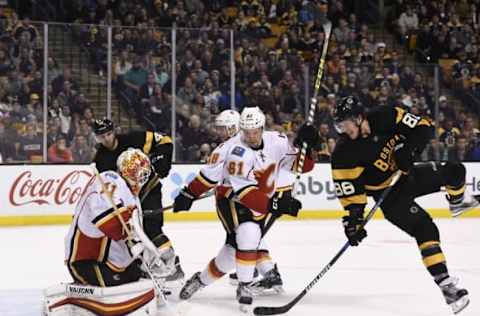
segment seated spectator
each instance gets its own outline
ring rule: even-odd
[[[143,60],[141,56],[137,56],[133,65],[131,69],[125,74],[124,79],[124,83],[129,90],[131,95],[132,99],[136,99],[140,91],[141,86],[146,83],[148,74],[147,70],[143,66]]]
[[[0,76],[6,76],[12,69],[13,71],[14,66],[11,61],[5,50],[1,49],[0,52]]]
[[[73,156],[71,151],[67,146],[66,138],[63,136],[58,136],[54,144],[51,145],[48,149],[48,162],[59,163],[68,163],[73,162]]]
[[[187,77],[184,82],[184,86],[180,88],[177,94],[177,97],[185,103],[191,105],[194,103],[196,97],[197,91],[190,77]]]
[[[195,161],[195,154],[199,149],[199,144],[209,143],[208,133],[202,125],[200,119],[199,115],[191,115],[189,122],[181,131],[183,138],[183,145],[185,149],[185,155],[188,161]]]
[[[92,160],[94,153],[94,148],[89,146],[88,146],[86,138],[83,135],[79,134],[74,137],[74,140],[72,145],[70,148],[71,151],[73,156],[73,161],[76,163],[90,163]]]
[[[466,161],[471,160],[470,154],[470,149],[468,148],[468,144],[466,139],[464,135],[459,135],[461,136],[458,136],[456,141],[454,145],[452,146],[448,146],[448,161],[457,162]]]
[[[439,140],[447,145],[447,147],[452,147],[455,145],[456,137],[460,135],[460,131],[456,126],[455,128],[454,123],[453,121],[449,119],[445,119],[444,124],[443,122],[443,127],[440,127],[438,131],[439,139]]]
[[[41,134],[37,130],[37,125],[35,121],[31,121],[26,124],[24,136],[21,136],[16,146],[18,149],[18,156],[20,160],[28,160],[31,162],[41,162],[42,157],[43,153],[43,138]]]
[[[406,12],[405,12],[401,14],[399,19],[398,20],[398,25],[399,29],[398,30],[402,39],[403,41],[407,35],[412,32],[414,32],[418,29],[419,23],[417,14],[410,5],[409,7],[408,5]]]
[[[13,161],[15,157],[14,137],[9,129],[6,128],[4,119],[0,119],[0,164],[3,163],[8,163],[13,162]]]
[[[448,158],[447,151],[445,147],[444,143],[440,142],[436,138],[432,138],[421,155],[421,160],[424,161],[446,161]]]
[[[125,75],[132,67],[132,65],[129,61],[128,51],[123,49],[118,59],[115,64],[115,74],[117,78],[118,81],[123,81],[123,79]]]

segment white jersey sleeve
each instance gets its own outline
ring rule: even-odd
[[[223,178],[223,168],[228,151],[230,147],[228,143],[219,144],[211,154],[206,164],[200,171],[201,176],[202,176],[211,183],[219,183]]]

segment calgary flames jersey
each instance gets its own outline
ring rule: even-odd
[[[366,137],[352,140],[345,136],[338,142],[332,155],[332,174],[335,185],[336,194],[345,209],[352,210],[359,207],[363,208],[367,202],[367,194],[372,191],[382,190],[389,185],[397,168],[395,160],[394,149],[397,145],[402,143],[414,152],[421,152],[433,134],[432,124],[428,119],[413,115],[398,107],[380,107],[367,114],[367,120],[369,124],[371,133]]]
[[[133,260],[125,241],[127,236],[118,217],[114,212],[114,208],[105,193],[99,180],[95,179],[85,191],[85,193],[76,206],[73,221],[65,240],[65,252],[67,263],[84,260],[93,260],[108,264],[113,269],[122,269],[127,267]],[[111,171],[107,171],[100,174],[108,191],[112,192],[112,198],[125,223],[130,219],[132,211],[137,203],[138,198],[132,194],[125,181],[115,172]]]
[[[271,131],[265,131],[262,137],[263,141],[261,146],[257,149],[253,149],[243,142],[240,133],[217,147],[210,157],[206,166],[202,169],[197,177],[190,183],[189,188],[196,197],[216,185],[221,185],[226,197],[235,197],[243,204],[251,209],[260,213],[266,213],[265,198],[271,197],[277,188],[292,185],[294,178],[292,171],[298,156],[298,149],[291,146],[286,136],[280,133]],[[304,166],[304,172],[313,169],[313,162],[308,158]]]

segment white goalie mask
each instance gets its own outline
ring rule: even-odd
[[[226,111],[223,111],[216,117],[215,122],[215,127],[220,128],[224,127],[226,131],[226,135],[225,136],[229,138],[233,136],[238,133],[239,129],[240,115],[237,111],[231,110],[224,110]]]
[[[117,168],[120,175],[125,179],[133,193],[137,196],[140,192],[141,188],[145,185],[149,178],[151,173],[151,165],[148,156],[138,149],[130,148],[120,154],[117,160]]]

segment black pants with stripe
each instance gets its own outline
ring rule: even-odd
[[[163,212],[156,212],[152,213],[147,211],[157,211],[162,209],[162,191],[161,193],[162,186],[159,181],[146,195],[141,204],[143,210],[146,211],[144,214],[143,224],[146,235],[152,240],[158,240],[159,236],[164,234],[163,232],[164,216]],[[142,189],[140,196],[143,197],[143,191],[150,186],[149,185],[153,178],[153,176]],[[155,246],[161,246],[160,244]]]
[[[122,270],[113,269],[109,265],[92,260],[84,260],[71,263],[68,263],[68,269],[75,282],[80,284],[105,287],[106,286],[115,286],[137,281],[138,281],[143,274],[140,268],[140,263],[136,261],[129,265],[126,269]]]
[[[399,181],[385,199],[381,206],[380,206],[387,220],[416,239],[418,244],[428,241],[435,240],[439,240],[439,232],[430,215],[418,204],[414,200],[418,197],[441,191],[441,187],[448,185],[453,185],[458,186],[459,183],[464,183],[465,175],[462,171],[462,167],[454,163],[441,163],[429,162],[415,165],[408,175],[402,176]],[[376,201],[380,196],[382,191],[375,191],[369,193]]]

